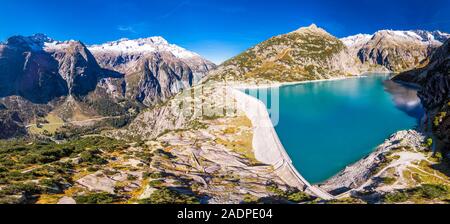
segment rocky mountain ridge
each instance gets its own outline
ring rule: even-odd
[[[356,56],[352,56],[347,48],[342,41],[320,28],[313,24],[308,27],[301,28],[293,32],[273,37],[251,48],[239,55],[223,63],[211,76],[216,80],[239,81],[265,81],[288,82],[323,79],[352,75],[358,75],[364,71],[379,70],[383,70],[375,66],[370,67],[365,67],[357,60]]]
[[[402,73],[394,78],[394,80],[404,82],[418,84],[421,88],[418,94],[427,111],[427,121],[426,121],[429,131],[433,132],[436,137],[437,148],[449,153],[450,149],[450,99],[450,40],[447,40],[444,44],[433,53],[427,66]],[[450,159],[450,154],[446,156]]]
[[[106,51],[108,52],[113,51],[123,53],[141,53],[166,52],[170,52],[179,58],[186,59],[197,57],[201,56],[178,46],[170,43],[162,37],[158,36],[154,36],[156,37],[143,38],[132,40],[125,38],[115,41],[113,41],[98,45],[92,45],[88,47],[92,51]]]
[[[350,50],[353,55],[357,56],[360,61],[365,64],[376,65],[381,65],[393,72],[401,72],[409,70],[419,66],[423,66],[427,64],[427,59],[431,56],[432,52],[444,43],[450,36],[450,34],[444,33],[440,31],[429,31],[419,30],[407,31],[385,30],[381,30],[371,35],[367,34],[360,34],[344,38],[341,39]]]
[[[165,100],[182,90],[191,87],[204,77],[208,72],[216,67],[213,63],[204,59],[197,54],[173,44],[169,44],[166,40],[161,37],[151,37],[134,40],[124,39],[99,45],[93,45],[89,47],[99,62],[102,67],[119,72],[125,75],[126,82],[131,84],[126,86],[127,97],[134,98],[146,105],[151,105]]]
[[[2,73],[1,80],[0,96],[19,95],[33,102],[40,103],[45,103],[62,96],[69,95],[81,96],[94,89],[96,85],[97,79],[107,72],[101,69],[92,55],[82,43],[77,41],[57,42],[41,34],[29,37],[17,36],[9,38],[6,44],[0,45],[0,54],[1,58],[0,69]]]
[[[392,72],[396,73],[427,65],[428,59],[432,54],[450,35],[439,31],[425,31],[421,30],[407,31],[381,30],[372,35],[362,34],[339,39],[314,24],[308,27],[304,27],[292,32],[273,37],[249,49],[219,66],[211,75],[211,80],[257,82],[290,82],[333,78],[338,77],[353,76],[368,72]]]

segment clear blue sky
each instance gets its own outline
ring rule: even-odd
[[[314,0],[308,1],[292,0],[155,0],[32,0],[1,0],[0,27],[0,41],[14,34],[29,35],[36,33],[44,33],[57,40],[77,39],[89,44],[94,44],[118,39],[123,37],[134,38],[153,36],[162,36],[171,42],[197,52],[218,63],[274,35],[289,32],[303,26],[315,23],[339,37],[360,33],[372,33],[380,29],[420,29],[450,31],[450,0],[444,0],[339,0]]]

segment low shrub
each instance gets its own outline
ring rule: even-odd
[[[149,198],[141,200],[140,203],[143,204],[200,204],[200,201],[194,196],[189,195],[181,194],[179,192],[172,190],[168,188],[163,188],[153,192]]]
[[[421,186],[414,189],[414,193],[418,196],[423,197],[429,199],[437,199],[448,196],[450,192],[447,186],[441,185],[425,184]]]
[[[154,180],[149,182],[149,186],[154,187],[161,187],[163,183],[162,181],[158,180]]]
[[[41,192],[41,188],[35,184],[33,183],[20,183],[16,184],[12,184],[7,186],[0,190],[0,196],[11,195],[23,194],[27,195],[31,195],[38,194]]]
[[[134,175],[129,174],[128,176],[127,174],[127,180],[132,181],[134,181],[138,179],[138,177]]]
[[[80,156],[81,162],[89,163],[90,164],[103,165],[107,163],[107,160],[106,160],[98,155],[100,152],[97,150],[89,150],[81,153]]]
[[[89,193],[91,194],[82,195],[75,197],[75,202],[76,200],[77,204],[109,204],[113,203],[117,201],[117,197],[114,195],[107,193]]]
[[[395,183],[396,182],[396,178],[388,177],[384,177],[383,179],[382,177],[382,182],[387,185],[391,185]]]
[[[288,193],[287,198],[290,201],[297,203],[308,201],[312,200],[312,197],[309,195],[303,192],[291,192],[293,193]]]
[[[273,193],[273,194],[281,199],[283,199],[296,203],[304,202],[313,200],[313,198],[309,195],[296,189],[292,188],[285,191],[281,189],[274,183],[269,183],[266,187],[267,190]]]
[[[397,192],[389,193],[385,195],[383,201],[386,203],[398,203],[405,202],[409,200],[409,196],[408,193],[401,191]]]
[[[155,173],[151,173],[149,176],[150,178],[155,179],[160,179],[165,177],[166,175],[165,173],[159,172],[153,172]]]

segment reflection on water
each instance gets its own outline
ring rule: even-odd
[[[392,95],[392,98],[397,108],[406,113],[407,115],[417,119],[418,123],[420,123],[421,119],[424,117],[425,113],[419,97],[418,98],[417,92],[418,90],[411,87],[402,85],[391,80],[385,80],[384,83],[385,90]]]

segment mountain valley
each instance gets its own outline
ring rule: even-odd
[[[371,35],[358,35],[340,39],[314,24],[286,34],[273,37],[218,65],[211,62],[195,53],[170,43],[160,36],[132,40],[126,39],[88,46],[79,41],[56,41],[42,34],[27,37],[15,36],[0,44],[0,131],[0,198],[0,203],[77,204],[122,204],[253,203],[446,203],[450,198],[450,183],[448,179],[450,91],[449,72],[449,34],[436,31],[401,31],[383,30]],[[261,143],[256,142],[261,134],[260,124],[251,119],[247,108],[255,105],[240,105],[233,86],[274,85],[289,83],[359,77],[372,73],[395,73],[393,80],[420,87],[419,95],[428,114],[423,123],[432,127],[423,132],[407,131],[394,134],[371,155],[347,169],[322,186],[292,183],[283,166],[290,162],[284,160],[282,165],[261,162]],[[342,195],[335,190],[349,186],[353,191]],[[430,192],[440,195],[428,199]]]

